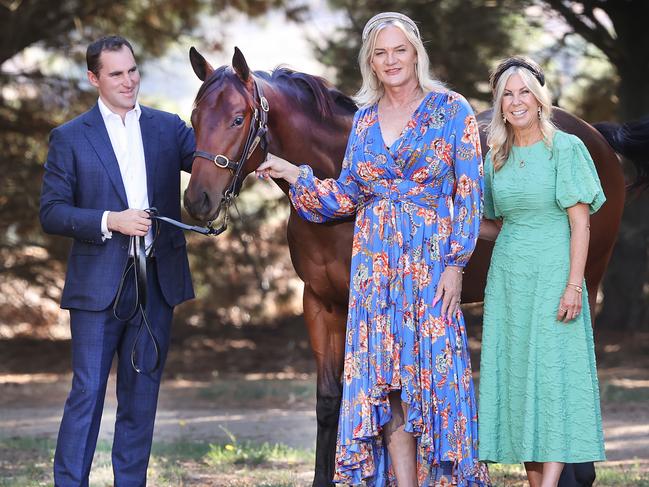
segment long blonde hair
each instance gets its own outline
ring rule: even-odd
[[[510,125],[505,123],[503,119],[502,102],[506,84],[512,75],[518,74],[528,89],[532,92],[540,106],[539,124],[545,145],[551,149],[553,137],[557,127],[551,122],[551,113],[552,107],[550,94],[546,87],[541,85],[538,79],[527,69],[521,66],[512,66],[504,71],[499,77],[494,88],[493,112],[491,121],[488,127],[487,145],[491,150],[491,157],[494,168],[497,171],[502,168],[508,158],[514,142],[514,132]]]
[[[358,60],[362,78],[362,86],[353,98],[356,103],[362,107],[372,105],[380,100],[384,93],[384,88],[371,68],[371,61],[379,32],[388,26],[394,26],[401,30],[417,52],[416,74],[418,83],[424,94],[433,91],[446,92],[446,87],[442,82],[432,78],[429,69],[430,61],[422,42],[412,30],[407,28],[401,21],[394,19],[389,19],[373,27],[363,42],[359,51]]]

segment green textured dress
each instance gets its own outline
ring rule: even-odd
[[[604,460],[605,456],[592,328],[585,285],[583,295],[583,310],[575,320],[565,323],[556,320],[560,299],[565,289],[569,273],[570,228],[566,209],[580,202],[588,204],[592,214],[604,203],[605,199],[592,159],[582,142],[574,136],[557,130],[550,150],[542,141],[527,147],[514,147],[505,165],[495,173],[489,153],[485,165],[485,218],[502,219],[503,225],[495,244],[485,292],[483,335],[480,374],[479,419],[479,456],[481,460],[500,463],[539,462],[551,461],[573,463]]]

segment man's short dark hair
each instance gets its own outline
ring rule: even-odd
[[[100,56],[103,51],[117,51],[121,50],[123,46],[127,46],[135,57],[134,52],[132,47],[128,40],[120,36],[114,35],[109,36],[105,36],[91,43],[88,47],[86,53],[87,69],[96,75],[98,75],[101,68]]]

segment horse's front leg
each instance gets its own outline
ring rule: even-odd
[[[331,487],[334,471],[335,453],[339,413],[342,394],[342,376],[344,356],[345,330],[347,308],[339,305],[327,303],[315,294],[312,288],[307,283],[304,293],[304,314],[317,367],[317,403],[316,407],[317,423],[317,433],[315,471],[313,483],[314,487]]]

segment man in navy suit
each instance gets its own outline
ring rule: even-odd
[[[194,133],[178,116],[139,105],[137,101],[140,76],[131,45],[124,37],[112,36],[96,40],[87,49],[88,80],[98,90],[99,100],[91,110],[52,130],[41,195],[40,219],[45,232],[73,238],[61,307],[70,311],[73,377],[60,428],[54,461],[55,486],[87,486],[102,413],[107,381],[113,358],[117,354],[117,412],[112,453],[115,486],[144,486],[151,446],[161,373],[167,353],[173,306],[194,297],[182,230],[163,224],[147,260],[147,294],[146,313],[159,346],[160,366],[153,371],[156,354],[152,338],[145,332],[137,341],[136,358],[143,373],[137,373],[131,363],[131,353],[141,318],[140,313],[126,323],[115,318],[112,308],[123,272],[133,254],[130,236],[143,236],[149,246],[152,240],[152,223],[144,209],[155,206],[162,215],[180,220],[180,171],[190,171],[195,143]],[[123,293],[126,301],[134,301],[135,287],[129,279]]]

